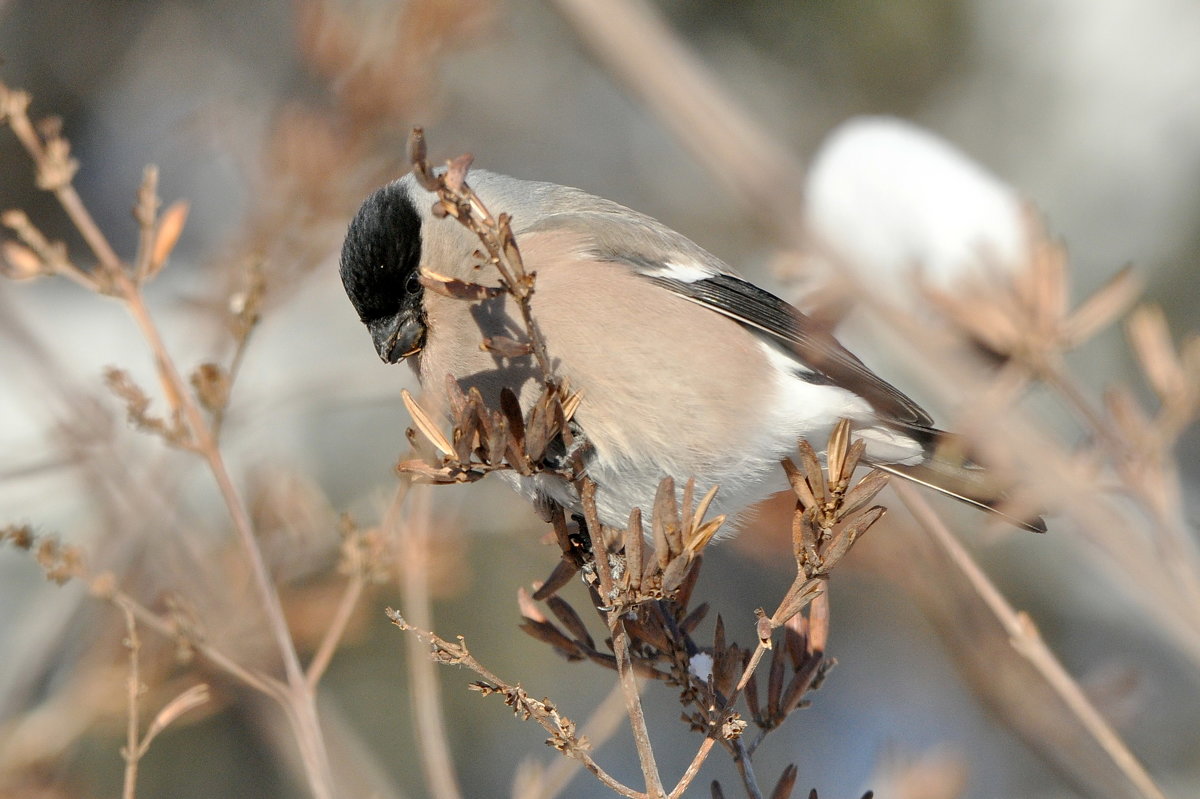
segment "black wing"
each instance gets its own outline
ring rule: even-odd
[[[875,374],[832,336],[790,304],[753,284],[723,272],[703,279],[687,282],[660,275],[646,275],[649,279],[675,294],[726,316],[763,335],[796,357],[798,371],[804,379],[810,379],[808,372],[820,376],[820,381],[844,388],[864,398],[881,417],[881,421],[922,429],[933,429],[933,420],[918,404]]]

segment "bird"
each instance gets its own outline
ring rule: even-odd
[[[864,441],[866,463],[1003,517],[1018,527],[1044,532],[1043,522],[1006,516],[996,506],[1003,500],[986,470],[970,462],[917,403],[876,374],[829,333],[789,303],[736,274],[730,266],[683,235],[646,215],[579,189],[472,168],[468,183],[489,210],[507,214],[526,269],[536,276],[530,304],[554,372],[581,396],[572,421],[585,442],[583,468],[596,485],[596,507],[602,524],[622,529],[634,508],[650,512],[661,480],[670,476],[678,487],[692,478],[699,493],[718,487],[710,511],[731,518],[734,533],[748,508],[789,486],[781,464],[804,437],[819,451],[840,419],[850,419],[854,436]],[[346,293],[384,363],[409,362],[433,407],[448,412],[447,375],[464,391],[477,388],[487,406],[498,409],[502,392],[508,388],[527,410],[540,396],[543,383],[533,356],[504,357],[479,345],[487,337],[521,338],[524,330],[515,300],[502,292],[471,302],[424,288],[421,273],[498,287],[500,277],[481,265],[478,237],[465,227],[434,213],[435,196],[411,173],[372,192],[349,223],[338,266]],[[572,482],[550,472],[530,476],[504,475],[530,502],[552,501],[578,513],[581,500]]]

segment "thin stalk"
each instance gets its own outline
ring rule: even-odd
[[[141,690],[140,669],[140,641],[138,637],[134,615],[129,608],[122,606],[125,616],[127,637],[126,644],[129,650],[129,672],[127,690],[127,715],[126,744],[123,754],[125,762],[123,792],[123,799],[134,799],[136,793],[137,773],[140,756],[139,709],[139,698]]]
[[[606,613],[611,634],[619,679],[625,696],[627,712],[646,786],[646,794],[653,799],[666,796],[651,743],[629,650],[629,637],[624,627],[622,614],[611,610]],[[614,583],[609,562],[603,526],[599,518],[595,502],[595,483],[587,478],[582,478],[582,503],[588,528],[592,537],[593,558],[600,580],[601,600],[607,603],[613,594]]]
[[[451,752],[435,662],[429,657],[428,649],[415,638],[409,638],[408,656],[410,691],[414,705],[413,721],[418,745],[421,751],[421,765],[430,794],[438,799],[458,799],[462,796]],[[390,533],[396,543],[405,611],[421,628],[430,629],[433,624],[428,577],[431,509],[428,490],[415,490],[406,518],[401,518],[402,504],[410,492],[403,481],[398,487],[384,519],[384,529]]]

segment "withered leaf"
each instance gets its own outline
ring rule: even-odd
[[[639,614],[635,619],[624,618],[622,622],[627,632],[633,637],[646,643],[662,652],[669,652],[672,648],[670,637],[665,630],[661,618],[654,614]]]
[[[673,478],[667,477],[660,482],[657,490],[652,519],[653,532],[660,566],[665,569],[667,565],[683,548],[679,533],[678,512],[676,502],[675,484]]]
[[[511,436],[519,446],[524,446],[525,438],[525,424],[524,419],[517,396],[509,387],[505,386],[500,392],[500,409],[507,421]]]
[[[481,345],[483,349],[503,358],[517,358],[528,355],[532,352],[532,346],[527,342],[520,342],[504,336],[494,336],[483,339]]]
[[[155,235],[146,274],[147,277],[152,277],[161,270],[170,254],[174,249],[185,226],[190,207],[188,201],[180,200],[169,206],[161,217]]]
[[[454,448],[426,411],[415,401],[407,389],[402,389],[401,393],[402,399],[415,424],[422,434],[444,455],[450,455],[454,453]]]
[[[722,615],[718,613],[714,627],[713,648],[714,658],[718,657],[718,653],[724,653],[726,645],[725,634],[725,627]]]
[[[557,398],[551,391],[545,390],[531,409],[526,424],[526,432],[525,451],[534,463],[540,462],[550,441],[559,435],[562,428],[559,418],[555,412],[560,410]]]
[[[696,508],[692,518],[691,528],[695,529],[699,529],[707,512],[719,489],[719,486],[713,485],[700,501]]]
[[[415,459],[399,462],[395,468],[398,473],[412,475],[415,479],[438,483],[453,483],[458,482],[449,468],[434,466],[422,460]]]
[[[479,301],[503,295],[503,289],[465,281],[436,273],[423,268],[418,275],[418,279],[422,286],[443,296],[453,299],[468,301]]]
[[[679,612],[683,612],[690,602],[693,591],[698,581],[704,555],[698,554],[691,559],[691,565],[678,589],[675,594],[675,602]]]
[[[781,715],[779,711],[784,687],[784,668],[786,655],[777,648],[772,653],[768,676],[767,699],[768,714],[775,719],[779,719]]]
[[[865,442],[861,439],[857,439],[850,444],[840,476],[839,484],[845,485],[852,478],[854,473],[858,466],[862,456],[865,451]]]
[[[585,642],[588,648],[595,649],[594,641],[582,620],[573,608],[564,600],[557,596],[549,596],[546,601],[547,605],[567,630],[578,641]]]
[[[686,522],[693,512],[693,504],[695,488],[695,477],[689,477],[685,484],[681,499],[680,511],[683,521]]]
[[[747,681],[743,692],[747,705],[750,710],[752,715],[756,720],[762,718],[759,701],[756,672],[752,672]],[[743,671],[748,667],[751,653],[747,652],[743,654],[743,661],[742,665]]]
[[[705,548],[726,520],[726,515],[721,515],[694,529],[685,545],[685,550],[690,554],[696,555]]]
[[[849,519],[826,549],[821,558],[821,568],[826,571],[832,569],[854,542],[885,514],[886,509],[881,506],[874,506]]]
[[[817,655],[823,655],[827,647],[830,617],[828,595],[823,592],[813,598],[807,619],[796,617],[788,621],[788,625],[803,625],[808,652]]]
[[[829,497],[820,463],[814,450],[807,440],[801,439],[798,444],[798,448],[801,458],[801,468],[807,483],[818,506],[822,506],[827,502]]]
[[[1127,323],[1128,333],[1136,355],[1148,382],[1163,403],[1170,402],[1172,397],[1183,391],[1186,384],[1186,377],[1175,351],[1163,310],[1156,306],[1142,306],[1134,312]]]
[[[792,487],[794,493],[799,500],[803,508],[813,508],[818,506],[817,500],[803,472],[789,459],[785,458],[781,463]]]
[[[441,176],[446,188],[455,193],[461,193],[465,188],[465,183],[468,172],[473,160],[473,154],[463,154],[449,161],[445,173]]]
[[[570,581],[579,570],[574,563],[564,558],[558,562],[547,579],[532,595],[535,600],[542,601],[553,595]]]
[[[870,502],[888,482],[888,474],[878,470],[872,470],[869,474],[856,484],[847,494],[841,506],[840,515],[844,518],[849,516]]]
[[[710,609],[710,604],[706,602],[701,604],[691,611],[679,624],[679,629],[686,634],[691,634],[706,616]]]
[[[685,553],[677,556],[671,560],[663,571],[662,580],[662,591],[669,596],[673,595],[682,584],[689,570],[691,563],[691,557]]]
[[[502,463],[509,454],[515,449],[512,435],[507,422],[497,413],[495,416],[491,416],[492,424],[487,443],[487,463],[495,465]],[[522,461],[514,461],[512,465],[520,465]],[[481,415],[481,419],[487,417]]]
[[[796,613],[781,626],[783,633],[783,647],[788,653],[793,670],[798,669],[808,656],[807,637],[804,631],[806,620],[804,614]]]
[[[543,622],[547,621],[547,617],[542,613],[541,609],[527,591],[523,587],[519,587],[517,593],[519,611],[523,617],[539,622]]]
[[[805,578],[799,574],[789,591],[772,616],[772,620],[776,626],[784,624],[802,610],[822,590],[823,584],[819,578]]]
[[[644,533],[642,525],[640,509],[635,507],[631,511],[625,534],[626,582],[630,590],[636,593],[641,588],[644,565]]]
[[[810,691],[819,672],[822,661],[821,656],[813,656],[805,661],[800,669],[796,670],[788,684],[781,698],[778,710],[781,719],[793,712],[799,707],[805,695]]]
[[[735,687],[737,679],[740,675],[738,669],[741,662],[741,652],[738,645],[734,644],[726,649],[714,650],[714,662],[712,678],[714,689],[721,699],[722,704],[727,704],[725,700],[731,695]],[[721,656],[716,656],[719,650]]]
[[[849,447],[849,421],[843,418],[838,421],[831,432],[827,445],[826,456],[827,467],[831,483],[836,484],[844,471]]]
[[[460,463],[469,463],[475,450],[479,420],[475,414],[467,414],[453,430],[453,439],[455,454]]]
[[[574,641],[565,635],[549,622],[540,622],[526,618],[518,627],[531,636],[551,646],[570,659],[580,659],[584,658],[584,653]]]
[[[582,390],[571,394],[562,402],[563,414],[565,420],[569,421],[574,417],[581,403],[583,396]]]
[[[1142,289],[1142,282],[1131,266],[1127,266],[1115,274],[1108,282],[1084,301],[1070,316],[1064,324],[1064,336],[1067,346],[1074,347],[1088,340],[1127,311],[1137,299]]]
[[[770,796],[770,799],[789,799],[794,788],[798,774],[798,767],[794,764],[789,764],[784,770]]]

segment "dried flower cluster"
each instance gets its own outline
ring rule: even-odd
[[[407,393],[403,396],[417,429],[438,454],[436,462],[406,460],[398,471],[424,481],[445,484],[475,481],[497,470],[513,470],[525,476],[547,472],[574,484],[584,512],[568,523],[566,510],[553,504],[547,509],[563,559],[532,596],[519,591],[523,630],[572,661],[591,661],[617,671],[626,690],[627,709],[647,784],[644,793],[609,783],[613,779],[589,761],[591,771],[624,796],[678,796],[690,784],[714,743],[721,742],[737,763],[748,788],[754,796],[751,757],[762,737],[803,704],[806,693],[818,686],[833,661],[825,657],[828,617],[827,604],[806,615],[801,612],[820,595],[830,572],[855,541],[883,515],[883,507],[866,507],[887,481],[878,471],[851,485],[865,445],[851,440],[848,420],[839,423],[828,446],[826,475],[809,443],[800,442],[800,466],[784,462],[797,499],[792,533],[798,576],[774,614],[760,613],[752,648],[728,641],[725,622],[718,616],[711,646],[699,646],[693,636],[709,610],[707,604],[690,607],[703,559],[702,553],[726,519],[705,517],[718,488],[697,499],[690,479],[679,494],[671,477],[659,483],[647,536],[640,509],[635,509],[623,531],[602,526],[595,509],[595,485],[586,475],[571,419],[582,398],[554,376],[529,301],[535,289],[535,275],[526,272],[506,214],[493,216],[467,184],[470,156],[458,157],[439,175],[428,166],[422,133],[416,129],[410,143],[414,172],[424,187],[437,195],[433,213],[457,221],[479,236],[481,261],[500,272],[499,290],[422,272],[426,288],[469,303],[506,291],[522,311],[525,339],[481,342],[503,356],[535,354],[545,387],[539,399],[524,413],[512,391],[503,391],[498,409],[488,408],[475,388],[466,393],[448,376],[446,385],[452,429],[449,434]],[[635,673],[679,689],[684,721],[705,738],[691,767],[670,792],[661,783],[632,677]],[[565,730],[550,700],[532,701],[520,688],[488,674],[478,690],[500,694],[523,718],[535,718],[555,734],[551,746],[579,757],[579,743]],[[581,570],[587,583],[593,608],[606,632],[600,645],[576,609],[556,592]],[[430,644],[435,659],[483,671],[461,640],[457,646],[408,624],[396,611],[388,611],[395,623]],[[748,724],[735,707],[742,693],[760,736],[748,747],[741,739]],[[766,650],[775,649],[762,697],[756,670]],[[772,796],[789,797],[796,774],[786,770]],[[783,626],[783,646],[773,648],[773,632]],[[410,438],[419,450],[422,443],[410,429]]]

